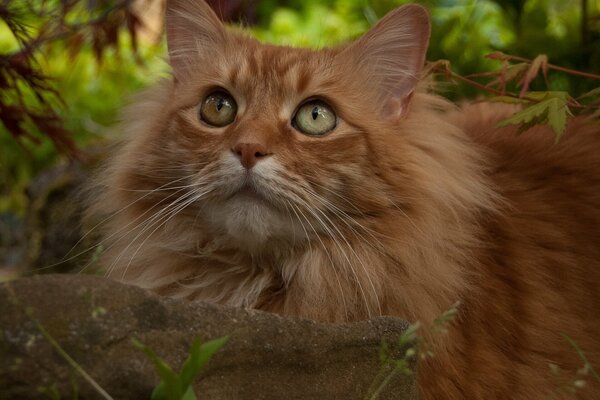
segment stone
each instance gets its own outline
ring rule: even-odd
[[[90,170],[94,164],[90,162],[86,164],[76,161],[71,161],[56,165],[41,172],[29,184],[26,191],[27,203],[24,212],[24,218],[13,212],[0,214],[0,282],[22,274],[68,272],[79,271],[93,255],[93,249],[99,237],[93,232],[81,240],[87,230],[82,217],[84,210],[83,192],[90,175]],[[81,256],[74,257],[77,253]]]
[[[54,341],[114,399],[149,399],[153,388],[159,381],[153,365],[146,355],[132,344],[132,337],[144,343],[176,370],[180,368],[194,339],[210,340],[228,335],[230,340],[214,356],[193,384],[198,399],[287,399],[368,399],[369,390],[378,375],[390,373],[381,364],[379,353],[382,341],[394,343],[408,326],[407,322],[391,317],[379,317],[366,321],[343,324],[329,324],[285,317],[254,310],[232,308],[211,304],[164,298],[136,287],[129,286],[96,276],[84,275],[49,274],[20,279],[0,285],[0,399],[78,398],[83,399],[104,398],[65,359],[49,341]],[[377,399],[417,399],[414,375],[396,374]],[[395,349],[398,355],[404,354],[405,348]]]

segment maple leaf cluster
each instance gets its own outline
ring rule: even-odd
[[[511,116],[501,121],[497,126],[517,125],[520,133],[524,132],[534,126],[541,124],[548,125],[554,132],[557,142],[566,131],[567,120],[575,115],[587,115],[590,121],[597,121],[600,117],[600,86],[575,98],[566,91],[531,91],[530,87],[535,79],[542,78],[548,87],[548,73],[552,70],[594,80],[600,80],[600,75],[571,69],[550,64],[547,55],[541,54],[532,60],[499,52],[488,54],[487,58],[502,62],[499,70],[462,76],[454,72],[448,60],[439,60],[431,63],[428,67],[428,73],[440,73],[448,79],[461,82],[493,95],[488,100],[521,105],[521,109]]]
[[[85,44],[90,44],[98,63],[102,61],[103,56],[108,49],[119,51],[119,32],[124,29],[129,33],[134,53],[137,48],[137,36],[142,24],[138,11],[140,7],[133,7],[133,0],[60,0],[20,1],[0,0],[0,18],[6,25],[12,34],[17,45],[15,50],[0,51],[0,122],[9,134],[20,142],[25,139],[35,143],[40,143],[40,138],[32,133],[36,131],[49,138],[58,150],[71,156],[77,156],[79,152],[72,138],[72,134],[66,129],[58,111],[58,107],[64,107],[60,94],[55,90],[52,77],[45,74],[39,62],[45,46],[57,41],[63,41],[71,58],[75,58]]]

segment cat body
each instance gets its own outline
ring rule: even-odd
[[[108,276],[170,296],[218,303],[331,322],[354,321],[380,315],[394,315],[427,325],[459,299],[463,303],[447,336],[430,338],[436,355],[418,365],[422,398],[544,398],[553,384],[548,362],[574,372],[583,363],[560,334],[564,332],[577,341],[592,361],[600,359],[600,296],[597,291],[600,280],[600,129],[575,119],[558,145],[544,127],[534,128],[519,137],[513,128],[493,128],[507,112],[507,107],[482,103],[457,108],[417,87],[429,36],[428,16],[420,6],[406,6],[391,12],[359,40],[339,48],[314,51],[266,45],[226,30],[205,3],[180,0],[167,2],[167,33],[173,77],[142,94],[125,116],[125,139],[98,179],[102,190],[90,211],[107,216],[103,261]],[[589,389],[586,398],[600,398]]]

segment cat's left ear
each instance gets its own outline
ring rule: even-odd
[[[360,38],[345,49],[342,54],[350,57],[359,70],[379,85],[383,115],[391,119],[398,119],[404,116],[407,110],[412,94],[415,90],[422,73],[430,36],[430,25],[429,14],[425,8],[415,4],[400,7],[390,12],[383,18],[370,30]]]
[[[210,60],[222,47],[226,40],[226,32],[225,28],[215,13],[204,0],[168,0],[166,6],[165,24],[169,58],[175,76],[181,79],[193,70],[194,66]]]

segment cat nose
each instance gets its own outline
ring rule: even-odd
[[[270,155],[264,145],[256,143],[238,143],[232,148],[232,152],[239,158],[241,163],[245,168],[249,170],[254,167],[259,160],[264,158]]]

